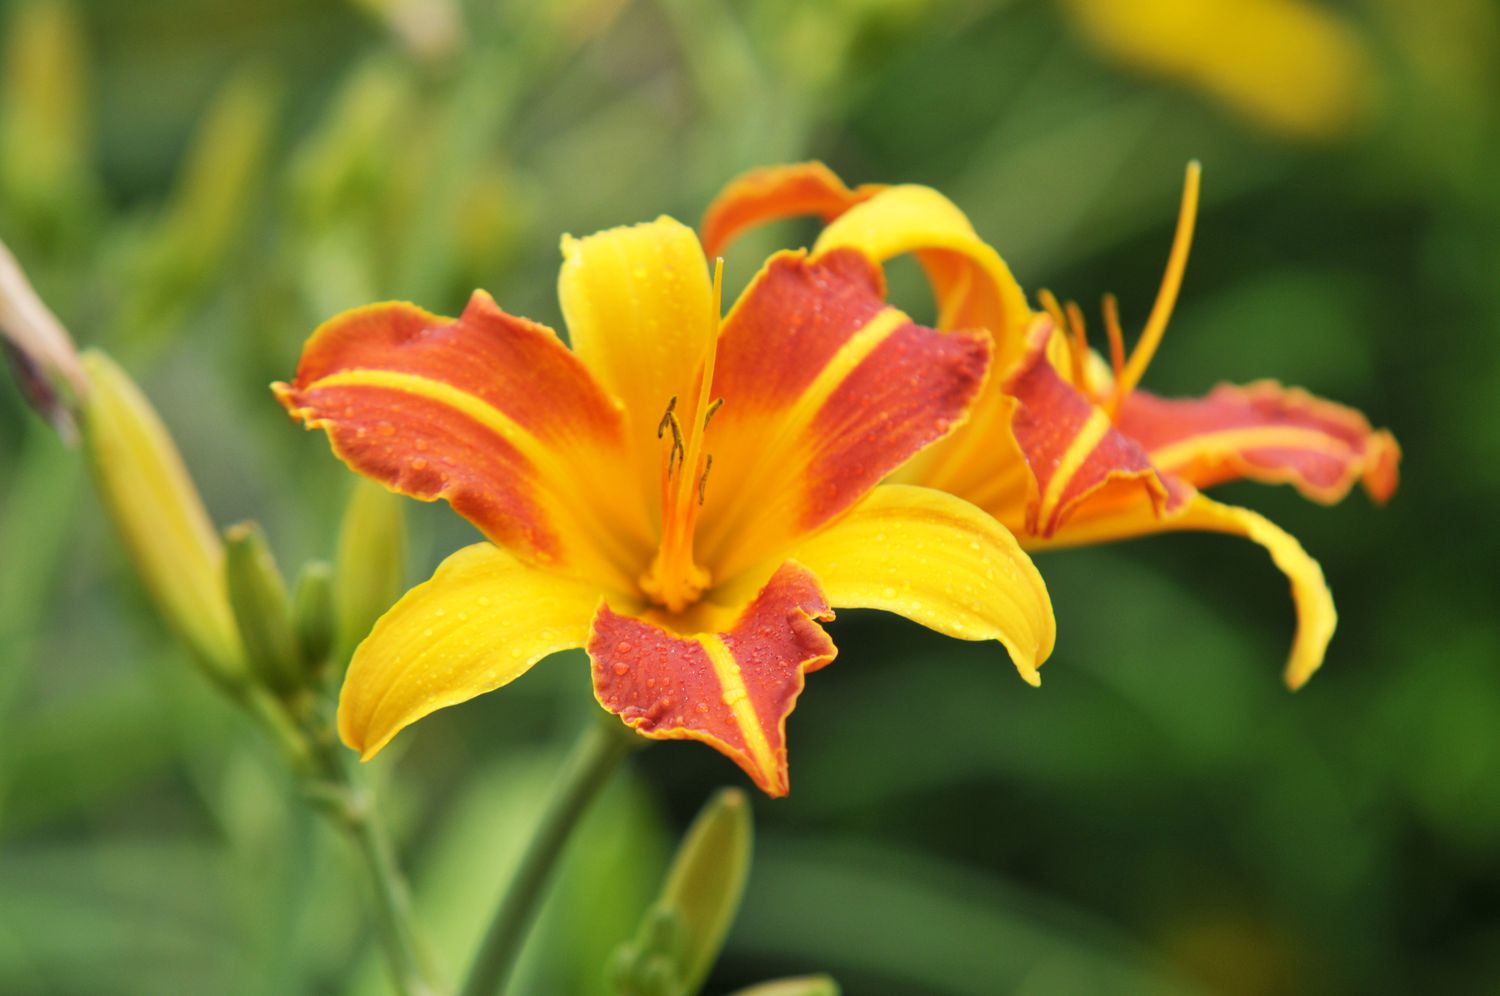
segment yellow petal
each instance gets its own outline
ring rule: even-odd
[[[1241,507],[1226,505],[1200,495],[1190,502],[1183,514],[1162,523],[1170,528],[1204,530],[1242,536],[1264,547],[1276,565],[1289,579],[1298,619],[1293,645],[1284,674],[1286,685],[1294,690],[1302,686],[1321,665],[1337,623],[1337,613],[1321,567],[1292,536],[1257,513]]]
[[[849,209],[825,228],[814,246],[814,257],[840,247],[851,247],[880,262],[908,253],[915,253],[927,274],[939,307],[939,328],[987,328],[996,339],[995,368],[998,373],[1007,370],[1012,359],[1021,354],[1030,313],[1020,287],[999,254],[979,238],[965,215],[950,200],[931,188],[907,185],[892,187]]]
[[[792,557],[814,573],[833,608],[875,608],[899,614],[945,635],[966,640],[1000,640],[1024,679],[1034,685],[1040,682],[1037,669],[1052,652],[1056,625],[1044,582],[1025,552],[1006,529],[976,507],[941,491],[902,485],[879,486],[845,517],[793,550]]]
[[[585,645],[591,619],[600,599],[599,588],[529,566],[487,541],[462,549],[447,558],[428,581],[412,589],[385,614],[355,652],[341,694],[338,713],[339,736],[366,761],[376,754],[403,728],[437,709],[456,704],[509,683],[550,653]]]
[[[699,370],[717,330],[713,294],[705,256],[695,232],[671,218],[662,217],[653,222],[607,230],[582,239],[564,238],[559,295],[573,350],[593,372],[605,389],[624,404],[627,434],[644,499],[654,515],[657,511],[661,449],[655,430],[673,396],[679,396],[678,416],[691,425]]]

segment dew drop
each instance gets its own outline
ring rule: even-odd
[[[622,640],[617,643],[615,648],[616,652],[623,655],[629,653],[633,646],[627,641]]]
[[[393,424],[388,421],[383,420],[377,423],[376,429],[381,435],[389,437],[395,435],[395,428]]]
[[[427,461],[424,459],[419,457],[412,460],[410,464],[411,468],[415,471],[421,471],[427,467]]]
[[[630,667],[624,663],[615,663],[612,669],[616,676],[624,676],[629,673]]]

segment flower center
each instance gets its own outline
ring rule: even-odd
[[[661,491],[661,542],[649,568],[638,581],[643,592],[651,601],[677,613],[696,601],[713,580],[709,571],[695,562],[693,554],[693,538],[713,459],[704,449],[705,429],[724,400],[710,401],[721,313],[723,264],[721,259],[716,260],[713,284],[711,334],[706,345],[697,395],[693,405],[679,414],[677,396],[671,396],[657,428],[658,439],[662,440]]]

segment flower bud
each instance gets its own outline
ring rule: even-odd
[[[359,480],[346,507],[340,530],[336,560],[334,591],[338,653],[346,656],[369,632],[378,618],[395,603],[405,589],[406,536],[403,499],[374,482]]]
[[[250,668],[266,687],[279,694],[289,693],[301,684],[301,655],[285,584],[260,527],[254,521],[233,525],[225,531],[225,577],[229,599]]]
[[[828,975],[814,975],[784,978],[760,983],[737,991],[730,996],[840,996],[841,990],[836,981]]]
[[[307,673],[316,679],[327,664],[334,648],[336,631],[332,567],[327,561],[317,560],[305,564],[297,580],[292,600],[292,616],[297,635],[302,664]]]
[[[12,213],[40,228],[76,210],[91,191],[88,142],[89,123],[90,59],[75,5],[64,0],[30,0],[14,5],[1,36],[6,40],[0,66],[3,76],[3,100],[0,104],[0,188]]]
[[[748,802],[742,790],[725,788],[715,795],[698,815],[679,848],[658,899],[646,913],[634,939],[620,947],[610,965],[612,979],[618,989],[629,996],[685,996],[698,992],[712,969],[740,903],[750,864],[753,831]]]
[[[242,651],[225,587],[222,546],[177,449],[153,407],[127,374],[102,352],[90,350],[81,359],[88,386],[81,409],[83,444],[100,494],[136,570],[170,626],[186,641],[213,677],[234,685],[244,674]]]

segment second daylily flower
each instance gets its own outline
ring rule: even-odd
[[[1104,302],[1111,359],[1105,360],[1087,346],[1081,313],[1043,294],[1043,312],[1034,314],[1006,265],[950,201],[925,186],[866,186],[850,189],[822,164],[809,163],[755,170],[731,183],[710,208],[703,222],[704,244],[715,253],[747,228],[778,218],[815,214],[827,223],[812,250],[812,259],[855,248],[881,261],[914,252],[934,289],[941,328],[987,327],[995,339],[995,373],[965,426],[903,467],[899,479],[947,490],[990,512],[1032,549],[1099,542],[1173,530],[1206,530],[1243,536],[1265,547],[1292,584],[1299,624],[1286,670],[1287,684],[1297,688],[1319,667],[1337,621],[1322,571],[1296,540],[1253,511],[1216,502],[1197,490],[1238,477],[1292,485],[1312,500],[1332,504],[1360,481],[1375,501],[1384,502],[1396,488],[1399,448],[1389,431],[1375,431],[1359,412],[1267,380],[1246,386],[1220,385],[1202,399],[1164,399],[1136,389],[1166,329],[1186,265],[1198,198],[1199,167],[1190,166],[1176,237],[1163,284],[1140,340],[1127,357],[1112,297]]]
[[[999,639],[1029,681],[1052,648],[1055,629],[1043,582],[1010,533],[973,505],[937,490],[877,482],[963,420],[985,381],[991,343],[986,333],[925,329],[885,303],[880,266],[857,250],[773,256],[721,322],[720,284],[692,230],[666,218],[566,242],[559,292],[573,350],[543,326],[504,313],[481,291],[455,321],[400,303],[373,305],[332,318],[309,339],[293,383],[275,385],[283,405],[309,426],[325,429],[337,454],[354,469],[414,498],[447,500],[490,540],[458,551],[383,617],[353,657],[339,705],[340,735],[367,759],[415,719],[510,682],[555,650],[587,647],[598,702],[645,736],[704,740],[731,758],[772,796],[788,791],[784,725],[809,673],[833,660],[835,647],[821,626],[838,606],[883,608],[960,639]]]

